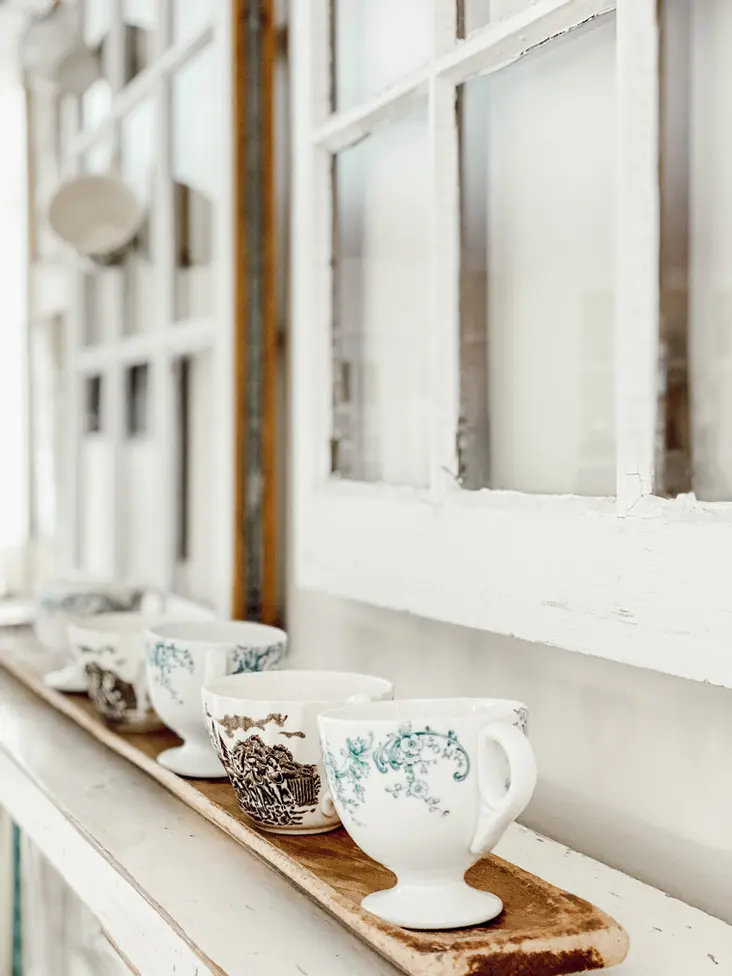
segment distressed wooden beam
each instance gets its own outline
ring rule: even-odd
[[[236,458],[234,574],[232,607],[234,616],[256,618],[273,624],[280,614],[277,602],[277,472],[276,455],[278,428],[276,393],[277,369],[277,328],[276,315],[273,87],[276,40],[273,0],[236,0],[233,6],[234,82],[234,203],[236,218],[234,248],[236,273],[235,314],[235,454]]]

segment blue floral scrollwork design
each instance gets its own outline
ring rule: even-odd
[[[189,673],[193,673],[194,663],[189,651],[174,644],[157,641],[148,646],[148,660],[153,673],[153,680],[161,687],[166,689],[175,702],[181,703],[182,699],[171,683],[171,676],[176,670],[183,669]]]
[[[237,646],[233,651],[233,669],[232,673],[251,672],[266,670],[274,667],[282,661],[286,655],[287,645],[282,642],[264,647],[253,647]]]
[[[431,793],[428,778],[429,768],[444,760],[454,762],[456,768],[452,778],[458,783],[466,779],[470,770],[470,761],[467,753],[452,729],[446,733],[436,732],[428,726],[421,730],[413,731],[410,722],[399,728],[398,732],[390,734],[385,741],[375,749],[373,758],[377,769],[385,774],[391,771],[404,773],[404,782],[399,782],[384,788],[396,799],[403,797],[417,798],[426,804],[430,812],[436,812],[445,817],[451,811],[441,808],[441,799]]]
[[[354,813],[365,801],[365,792],[363,782],[371,772],[369,762],[373,741],[373,733],[366,738],[346,739],[346,747],[340,749],[340,760],[335,757],[330,750],[324,747],[324,762],[332,790],[343,812],[348,814],[356,824],[360,823]]]

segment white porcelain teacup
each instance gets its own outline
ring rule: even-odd
[[[37,586],[35,595],[36,609],[34,629],[37,639],[52,651],[69,654],[68,625],[72,620],[86,618],[103,613],[132,611],[138,609],[145,593],[144,587],[109,580],[69,579],[46,580]],[[77,660],[71,660],[63,669],[46,674],[45,681],[48,686],[64,691],[81,692],[88,690],[87,680],[83,669]]]
[[[242,672],[267,670],[280,664],[287,655],[287,634],[278,628],[249,621],[181,621],[164,622],[149,629],[146,635],[148,677],[153,707],[164,723],[184,740],[184,745],[163,751],[156,759],[165,767],[181,775],[196,778],[222,778],[227,775],[210,743],[201,697],[202,687],[217,678]]]
[[[132,732],[150,731],[163,726],[150,703],[145,646],[145,631],[160,621],[160,616],[130,612],[102,614],[85,620],[77,620],[69,623],[68,632],[71,651],[79,660],[88,680],[88,693],[98,712],[110,725],[121,731]]]
[[[352,700],[365,701],[393,698],[393,685],[383,678],[347,672],[282,670],[278,671],[232,675],[212,682],[203,688],[202,695],[211,740],[229,777],[242,809],[257,827],[268,832],[298,834],[316,834],[337,828],[339,820],[326,786],[316,716],[323,710]]]
[[[513,820],[526,808],[536,784],[536,769],[533,751],[525,734],[527,708],[515,701],[476,699],[401,700],[347,706],[321,713],[318,720],[327,776],[333,800],[344,826],[364,852],[397,874],[397,886],[365,896],[362,906],[385,920],[407,928],[438,929],[468,926],[491,920],[503,910],[499,897],[470,887],[464,880],[465,870],[493,848]]]

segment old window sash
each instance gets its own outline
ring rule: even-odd
[[[110,111],[98,121],[82,128],[78,104],[66,105],[71,133],[62,163],[65,175],[82,171],[84,154],[105,139],[110,141],[113,156],[119,152],[119,125],[137,105],[150,100],[157,111],[152,153],[155,160],[154,266],[164,278],[155,290],[157,300],[154,312],[158,327],[154,331],[125,334],[122,321],[123,305],[116,301],[110,333],[90,347],[83,342],[85,308],[83,267],[72,262],[72,284],[67,333],[67,354],[71,372],[67,464],[64,474],[67,518],[63,545],[70,564],[81,569],[82,471],[83,392],[87,376],[104,375],[106,420],[111,459],[112,525],[108,527],[110,575],[122,573],[122,551],[127,526],[121,488],[124,464],[122,446],[125,434],[123,384],[126,370],[133,364],[149,363],[151,390],[149,419],[155,444],[154,515],[154,573],[149,582],[173,590],[176,578],[175,439],[175,363],[182,357],[211,354],[211,384],[212,494],[211,507],[220,516],[208,526],[211,537],[210,563],[212,574],[210,598],[219,612],[228,613],[231,603],[234,462],[233,453],[233,288],[232,125],[223,125],[218,180],[221,196],[216,209],[213,234],[215,280],[213,284],[214,306],[211,316],[176,322],[173,217],[173,182],[171,152],[172,78],[202,52],[213,48],[221,70],[221,84],[216,96],[229,106],[232,99],[232,4],[213,4],[209,17],[180,39],[173,39],[173,0],[155,4],[157,20],[150,62],[128,84],[124,83],[124,21],[122,0],[113,0],[108,14],[109,76],[112,92]],[[226,124],[231,113],[223,111]]]
[[[656,0],[539,0],[517,15],[478,30],[463,41],[456,40],[455,0],[433,0],[434,46],[429,64],[354,108],[330,113],[329,4],[315,0],[292,8],[294,137],[293,312],[295,571],[298,585],[432,618],[558,646],[691,679],[732,687],[732,613],[727,570],[732,549],[732,509],[728,505],[654,497],[654,469],[659,421],[659,41]],[[541,45],[599,18],[616,16],[618,144],[616,302],[615,306],[617,498],[533,495],[506,491],[465,491],[457,486],[456,432],[459,414],[459,252],[458,137],[454,110],[456,86],[471,76],[496,71]],[[353,144],[418,99],[429,98],[432,179],[431,226],[431,479],[427,489],[360,483],[331,477],[332,388],[331,339],[331,154]]]

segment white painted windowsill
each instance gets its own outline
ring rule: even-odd
[[[134,767],[104,747],[0,671],[0,801],[93,912],[132,969],[149,976],[272,976],[373,976],[397,971],[281,877]],[[597,904],[616,918],[630,933],[631,951],[627,961],[613,971],[622,976],[718,976],[732,971],[732,926],[671,898],[656,890],[520,826],[512,827],[496,852],[518,865]]]

